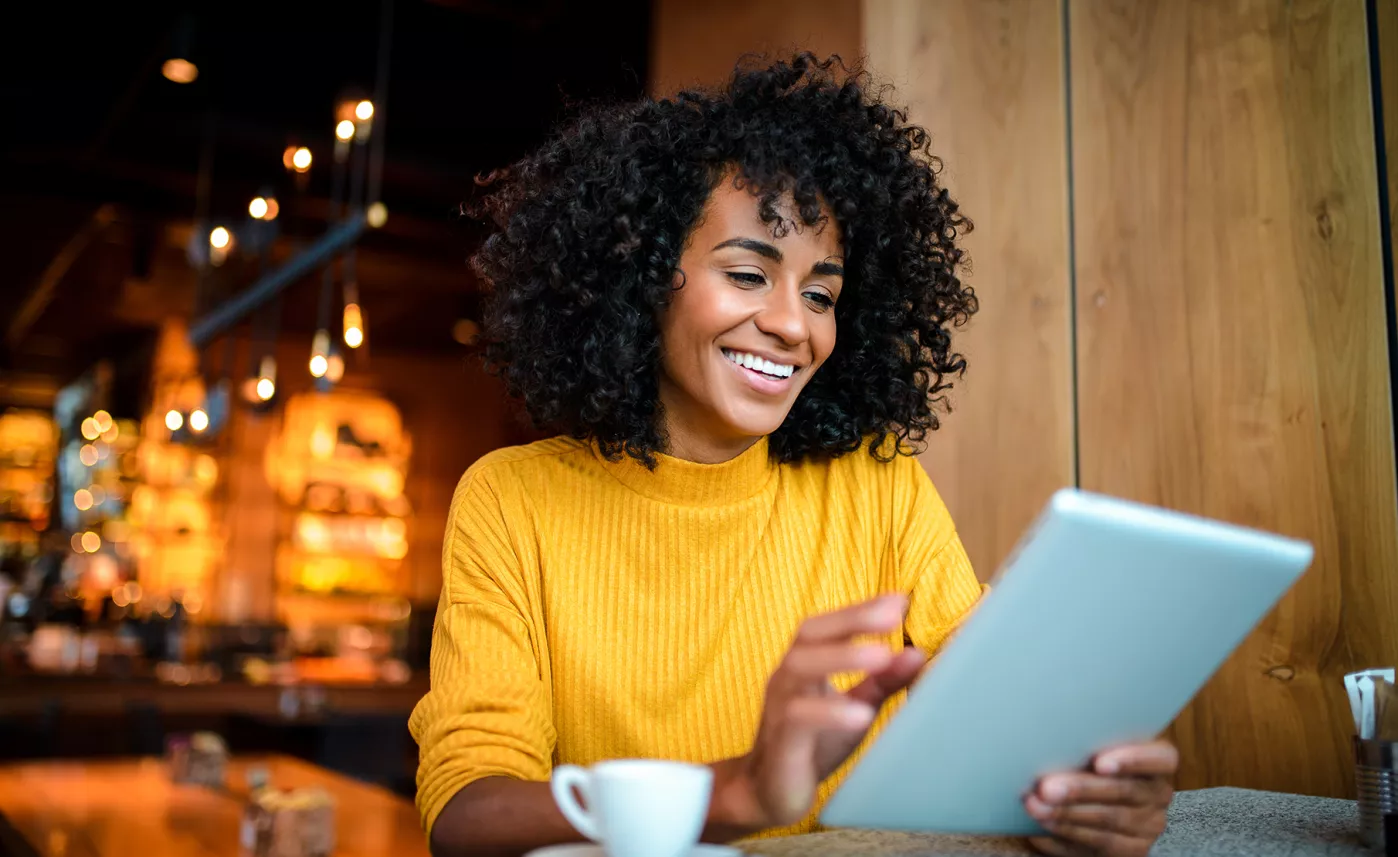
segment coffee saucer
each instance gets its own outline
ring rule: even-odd
[[[543,847],[527,853],[524,857],[605,857],[605,852],[602,845],[595,843],[573,843]],[[703,843],[695,845],[687,857],[742,857],[743,852],[730,846]]]

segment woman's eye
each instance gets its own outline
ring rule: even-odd
[[[819,309],[823,311],[831,309],[835,307],[835,300],[826,293],[819,291],[806,292],[806,298]]]
[[[748,272],[726,272],[727,276],[736,283],[746,286],[759,286],[765,284],[766,281],[764,275]]]

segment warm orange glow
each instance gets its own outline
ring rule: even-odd
[[[93,505],[98,506],[102,505],[106,499],[106,493],[104,488],[100,485],[93,485],[90,489]]]
[[[249,204],[248,209],[250,216],[255,219],[264,219],[268,213],[269,209],[268,203],[266,199],[260,196],[252,199]]]
[[[93,419],[96,423],[100,432],[104,433],[110,430],[114,424],[112,417],[106,410],[99,410],[93,415]]]
[[[216,249],[222,250],[228,248],[231,242],[232,236],[228,229],[222,226],[217,226],[210,232],[209,241],[211,246]]]
[[[82,534],[78,533],[74,533],[70,539],[70,544],[74,553],[80,553],[84,552],[82,542]]]
[[[86,511],[92,508],[94,500],[91,492],[86,489],[79,489],[74,494],[73,502],[76,508],[80,511]]]
[[[88,553],[96,553],[101,547],[101,537],[95,532],[89,531],[82,534],[81,539],[81,543],[84,550]]]
[[[178,431],[183,425],[184,421],[183,417],[178,410],[171,409],[165,414],[164,423],[168,430],[172,432]]]
[[[326,374],[328,367],[328,362],[325,356],[317,354],[311,357],[309,363],[309,370],[313,377],[320,378]]]
[[[298,147],[292,155],[292,167],[298,172],[302,173],[306,172],[310,169],[312,162],[312,153],[307,147]]]
[[[347,141],[352,138],[355,132],[355,126],[353,122],[349,120],[342,120],[336,125],[335,132],[336,138],[341,141]]]
[[[111,443],[117,440],[120,434],[119,424],[113,423],[111,427],[103,432],[102,439],[108,443]]]
[[[351,348],[358,348],[364,342],[362,313],[359,306],[353,302],[345,305],[343,315],[343,338],[346,345]]]
[[[275,384],[270,378],[264,377],[258,380],[256,387],[256,393],[259,399],[265,402],[271,399],[275,393]]]
[[[374,113],[374,106],[372,102],[366,99],[359,102],[355,108],[355,114],[358,119],[362,121],[366,121],[372,118]]]
[[[345,366],[343,357],[337,353],[331,353],[327,359],[327,363],[325,377],[333,383],[337,383],[343,378]]]
[[[270,221],[276,219],[279,213],[279,204],[275,198],[266,198],[267,211],[264,220]]]
[[[94,418],[89,417],[83,420],[81,424],[81,432],[84,438],[90,441],[95,440],[99,437],[102,431],[97,422]]]
[[[207,429],[209,424],[209,419],[207,413],[201,409],[195,409],[190,413],[188,422],[191,430],[196,433],[200,433]]]
[[[190,84],[198,78],[198,67],[187,59],[179,58],[172,58],[166,60],[162,65],[162,73],[165,78],[175,83],[182,84]]]
[[[96,464],[99,458],[96,447],[91,444],[86,444],[80,449],[79,456],[81,462],[85,465],[90,467]]]
[[[381,202],[376,202],[367,207],[366,214],[366,220],[369,226],[373,228],[380,228],[386,223],[387,215],[387,210],[385,205]]]
[[[189,593],[183,597],[183,604],[187,612],[191,615],[196,615],[201,612],[203,605],[203,599],[196,593]]]

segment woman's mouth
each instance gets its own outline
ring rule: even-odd
[[[750,386],[760,392],[771,394],[784,393],[789,387],[797,368],[794,364],[777,363],[759,356],[755,354],[723,348],[722,352],[724,357],[744,379]]]

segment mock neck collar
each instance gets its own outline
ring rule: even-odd
[[[630,456],[624,455],[617,461],[606,461],[593,445],[594,454],[606,469],[628,488],[654,500],[682,505],[717,506],[748,499],[762,491],[777,472],[777,464],[770,460],[768,440],[764,436],[738,456],[725,462],[714,464],[702,464],[656,452],[657,467],[652,471]]]

